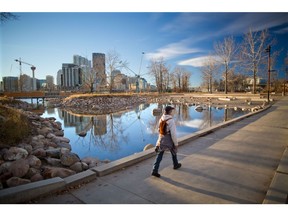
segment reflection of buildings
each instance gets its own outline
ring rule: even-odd
[[[141,104],[137,107],[136,107],[135,111],[138,112],[144,110],[150,106],[151,105],[147,103],[145,104]]]
[[[77,134],[83,131],[87,132],[92,128],[94,127],[94,135],[103,135],[107,133],[107,122],[106,115],[88,116],[74,115],[63,110],[58,109],[58,114],[61,119],[63,119],[64,123],[64,127],[75,127],[75,131]]]
[[[107,120],[106,115],[100,115],[92,117],[93,118],[94,134],[95,135],[103,135],[107,133]]]

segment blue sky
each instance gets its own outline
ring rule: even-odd
[[[243,35],[250,27],[260,30],[268,28],[271,34],[277,38],[278,42],[277,46],[271,48],[276,50],[282,48],[282,54],[278,59],[278,64],[275,69],[281,72],[284,58],[288,50],[288,13],[267,13],[240,13],[230,12],[226,13],[212,12],[158,12],[90,12],[37,12],[37,8],[32,12],[13,12],[19,16],[19,20],[7,22],[1,25],[1,41],[0,76],[19,76],[19,64],[13,60],[20,58],[36,66],[35,78],[43,79],[48,75],[52,75],[56,78],[57,71],[62,68],[62,63],[72,63],[74,54],[80,55],[91,60],[93,52],[107,53],[110,49],[117,51],[122,59],[129,61],[129,67],[138,74],[142,56],[142,52],[144,52],[140,75],[148,72],[147,67],[151,58],[163,57],[172,70],[177,64],[184,67],[192,74],[190,82],[192,87],[201,83],[199,68],[202,59],[212,51],[214,42],[223,40],[223,38],[232,35],[237,38]],[[22,65],[22,72],[31,76],[31,70],[29,66]],[[152,78],[147,75],[143,75],[148,81],[153,82]],[[125,70],[125,73],[132,76],[131,72]]]

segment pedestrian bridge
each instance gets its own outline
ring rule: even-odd
[[[54,98],[60,98],[67,97],[72,94],[70,92],[52,91],[54,92],[37,91],[33,91],[31,92],[4,92],[3,95],[7,97],[11,97],[17,99],[37,99]]]

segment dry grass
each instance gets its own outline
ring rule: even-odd
[[[28,137],[31,130],[30,128],[29,122],[26,116],[21,113],[17,110],[7,107],[0,105],[0,147],[8,146],[10,145],[14,145],[21,141],[27,137]]]

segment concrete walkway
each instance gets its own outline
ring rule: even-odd
[[[59,194],[54,194],[34,201],[31,203],[48,204],[78,204],[143,204],[192,204],[196,203],[203,204],[241,203],[248,204],[254,203],[258,204],[265,203],[286,203],[288,191],[288,97],[284,97],[268,109],[225,127],[210,131],[206,134],[179,146],[178,158],[182,166],[179,170],[173,170],[171,155],[167,152],[164,156],[159,171],[161,178],[152,177],[150,174],[156,155],[130,166],[100,177],[93,180],[77,189],[73,189]]]

